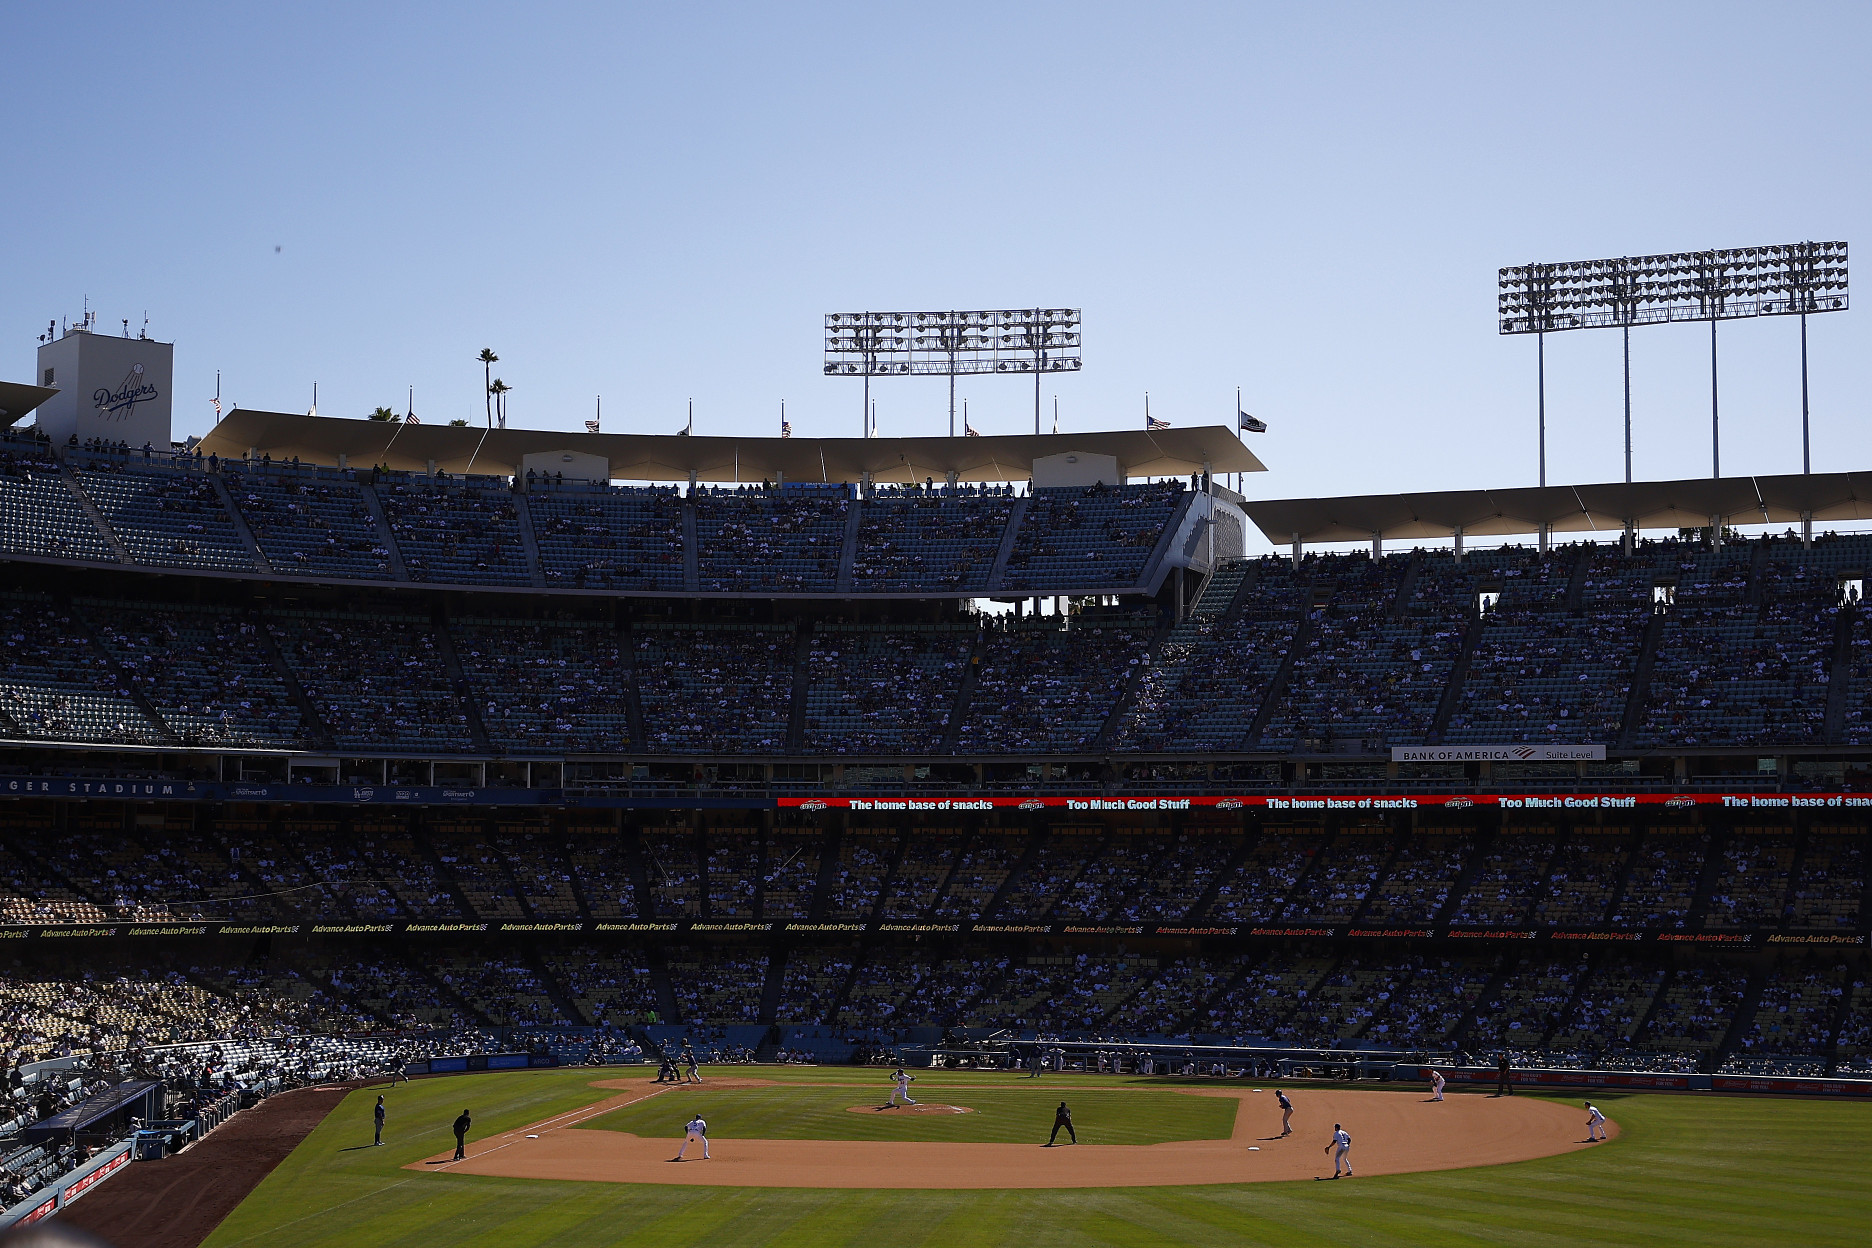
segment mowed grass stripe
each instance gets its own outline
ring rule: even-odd
[[[1142,1145],[1181,1140],[1224,1140],[1232,1134],[1238,1103],[1233,1098],[1198,1096],[1175,1090],[1132,1088],[1124,1091],[1020,1087],[932,1087],[919,1080],[912,1089],[926,1103],[953,1103],[970,1108],[970,1113],[918,1112],[905,1108],[880,1109],[883,1097],[863,1097],[852,1087],[788,1086],[737,1089],[698,1084],[675,1088],[579,1124],[581,1128],[623,1131],[640,1137],[681,1139],[682,1125],[698,1113],[706,1119],[712,1137],[774,1140],[921,1141],[1018,1143],[1043,1142],[1051,1132],[1056,1107],[1063,1099],[1071,1108],[1075,1130],[1083,1143]]]
[[[1808,1248],[1863,1244],[1872,1201],[1866,1182],[1872,1148],[1872,1105],[1646,1094],[1600,1100],[1625,1133],[1618,1142],[1592,1150],[1511,1165],[1340,1182],[1084,1191],[903,1192],[701,1188],[544,1182],[404,1171],[401,1166],[449,1147],[448,1123],[465,1104],[475,1109],[477,1138],[578,1108],[609,1094],[588,1084],[616,1071],[499,1072],[418,1082],[391,1091],[389,1147],[341,1151],[367,1141],[376,1088],[351,1095],[209,1240],[207,1248],[233,1248],[242,1242],[287,1248],[477,1246],[736,1245],[971,1248],[1186,1244],[1288,1247],[1317,1245],[1730,1246],[1795,1244]],[[1119,1081],[1008,1079],[1005,1089],[1048,1106],[1065,1096],[1079,1116]],[[889,1091],[876,1070],[834,1071],[729,1071],[772,1078],[804,1094],[814,1082]],[[968,1103],[963,1087],[993,1084],[980,1072],[930,1073],[915,1084],[917,1095]],[[821,1090],[859,1102],[841,1087]]]

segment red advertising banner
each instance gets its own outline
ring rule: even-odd
[[[57,1208],[57,1196],[49,1196],[45,1200],[23,1215],[13,1224],[17,1226],[29,1225],[50,1216]]]
[[[127,1147],[124,1151],[64,1188],[60,1197],[62,1203],[69,1203],[131,1161],[131,1153]]]
[[[1605,810],[1713,808],[1744,811],[1872,809],[1872,793],[1529,794],[1453,794],[1425,793],[1363,796],[1083,796],[851,797],[781,797],[777,807],[808,812],[830,810],[884,813],[959,813],[1007,809],[1031,811],[1058,810],[1078,813],[1176,812],[1202,809],[1289,812],[1496,808],[1504,810]]]

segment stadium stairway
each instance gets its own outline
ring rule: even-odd
[[[1279,906],[1268,912],[1267,922],[1274,923],[1283,919],[1296,897],[1302,896],[1311,876],[1317,871],[1324,869],[1322,864],[1331,856],[1329,852],[1336,837],[1336,828],[1329,822],[1323,826],[1321,837],[1316,845],[1315,850],[1279,900]]]
[[[988,901],[981,909],[979,920],[985,921],[995,917],[1003,901],[1020,881],[1036,859],[1051,833],[1043,824],[1035,828],[1029,835],[1021,856],[1008,871]]]
[[[461,914],[466,917],[475,918],[481,917],[460,884],[455,872],[449,864],[444,862],[431,841],[416,828],[411,828],[411,840],[439,883],[443,885]]]
[[[694,500],[685,500],[681,507],[682,527],[683,590],[692,595],[700,590],[698,530]]]
[[[661,948],[653,946],[646,950],[646,961],[649,967],[653,994],[656,1001],[658,1014],[665,1024],[674,1024],[684,1021],[678,1007],[669,976],[668,967]]]
[[[1713,892],[1723,873],[1726,852],[1732,836],[1732,828],[1713,822],[1708,827],[1708,842],[1701,871],[1683,920],[1685,930],[1698,930],[1703,926]]]
[[[540,552],[529,507],[529,500],[524,492],[516,491],[514,497],[519,532],[530,584],[537,588],[544,588],[546,584]]]
[[[776,946],[771,953],[757,1008],[757,1019],[766,1024],[773,1025],[781,1002],[788,951],[784,946]]]
[[[301,682],[282,653],[276,639],[263,616],[252,612],[249,617],[254,627],[254,635],[258,643],[300,714],[302,724],[313,742],[321,749],[336,749],[335,737]]]
[[[360,475],[357,483],[360,494],[379,534],[384,547],[388,550],[390,567],[396,581],[408,583],[410,579],[398,542],[385,510],[372,482]]]
[[[1721,1070],[1724,1062],[1738,1050],[1753,1025],[1769,975],[1758,967],[1750,970],[1741,998],[1721,1042],[1711,1050],[1706,1059],[1705,1073],[1713,1073]]]
[[[272,574],[275,570],[259,544],[245,517],[236,505],[224,476],[220,473],[208,474],[216,494],[230,521],[232,528],[257,568],[264,574]]]
[[[1420,547],[1412,550],[1403,573],[1399,579],[1393,599],[1386,613],[1387,618],[1397,620],[1405,617],[1425,562],[1425,550]]]
[[[627,621],[619,626],[621,633],[619,651],[624,669],[623,695],[627,726],[632,744],[641,750],[648,742],[636,668],[637,647],[632,629]]]
[[[989,590],[998,590],[1003,587],[1007,568],[1016,544],[1017,537],[1030,500],[1025,497],[1017,497],[1012,501],[999,548],[987,580]]]
[[[1631,683],[1616,742],[1618,749],[1630,749],[1643,723],[1650,685],[1665,626],[1666,615],[1654,611],[1647,623],[1633,671]]]
[[[1563,601],[1566,610],[1572,612],[1580,611],[1585,607],[1584,594],[1592,563],[1592,553],[1583,547],[1577,552],[1570,571]]]
[[[1486,856],[1483,848],[1484,836],[1471,837],[1467,850],[1467,858],[1452,881],[1444,902],[1432,920],[1436,925],[1447,925],[1456,913],[1462,899],[1467,893],[1483,866]]]
[[[964,673],[958,684],[957,691],[937,750],[938,754],[953,755],[958,751],[961,730],[973,699],[985,650],[985,637],[977,631],[966,660]]]
[[[1147,642],[1142,661],[1129,670],[1091,746],[1092,753],[1103,753],[1110,749],[1129,711],[1140,684],[1151,671],[1176,625],[1176,621],[1167,618],[1160,621]]]
[[[807,917],[808,922],[823,922],[828,898],[837,881],[844,833],[841,826],[834,824],[825,829],[821,843],[819,866],[814,885],[813,898]]]
[[[118,662],[97,634],[94,624],[74,602],[61,596],[57,605],[82,627],[86,641],[95,655],[108,665],[114,677],[117,690],[135,705],[147,717],[164,743],[175,745],[182,744],[182,738],[166,721],[156,707],[141,690],[128,668]]]
[[[1645,830],[1641,825],[1631,828],[1621,847],[1624,863],[1623,869],[1619,872],[1607,897],[1604,909],[1606,915],[1619,914],[1638,859],[1639,848],[1645,836]]]
[[[1252,852],[1258,840],[1257,835],[1244,836],[1221,869],[1216,872],[1203,891],[1193,900],[1187,915],[1187,922],[1199,922],[1206,916],[1220,889],[1232,879]]]
[[[1392,815],[1388,822],[1391,826],[1390,843],[1386,855],[1373,877],[1374,883],[1347,920],[1348,925],[1362,925],[1366,920],[1366,915],[1379,896],[1377,882],[1389,879],[1394,871],[1395,865],[1410,835],[1410,820],[1408,814]]]
[[[121,564],[127,567],[135,566],[135,560],[119,536],[107,522],[92,500],[79,485],[70,465],[61,460],[58,467],[60,477],[66,488],[100,535],[112,549]]]
[[[796,632],[786,745],[789,750],[799,751],[805,748],[807,713],[812,674],[809,660],[812,652],[813,634],[811,627],[799,627]]]
[[[592,1025],[595,1020],[587,1017],[557,977],[551,974],[549,967],[534,948],[528,947],[520,951],[525,964],[546,990],[548,997],[564,1018],[574,1020],[583,1025]],[[523,908],[536,920],[521,891],[516,887],[516,894]]]
[[[432,621],[437,651],[442,660],[456,702],[465,714],[470,735],[477,751],[486,754],[492,754],[496,752],[486,729],[477,700],[460,661],[449,626],[445,606],[438,599],[432,610]]]
[[[1461,701],[1462,690],[1484,630],[1486,617],[1471,608],[1460,651],[1450,671],[1444,691],[1426,737],[1431,744],[1440,744]]]
[[[1851,694],[1852,656],[1852,640],[1861,615],[1858,609],[1843,608],[1836,615],[1833,648],[1829,669],[1829,682],[1823,720],[1822,741],[1831,744],[1840,744],[1844,735],[1845,718]]]
[[[1469,1033],[1481,1012],[1500,990],[1511,974],[1516,959],[1506,954],[1502,954],[1485,982],[1472,1001],[1464,1010],[1458,1021],[1449,1033],[1448,1046],[1460,1050],[1465,1044]]]
[[[852,591],[855,569],[856,552],[861,528],[864,499],[853,497],[847,510],[835,583],[836,593],[848,594]]]
[[[1269,681],[1260,706],[1236,746],[1240,751],[1250,751],[1256,748],[1279,707],[1299,659],[1311,638],[1313,626],[1313,612],[1305,609],[1293,633],[1286,652]]]

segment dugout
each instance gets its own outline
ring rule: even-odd
[[[160,1116],[162,1084],[152,1081],[126,1081],[100,1091],[46,1119],[27,1127],[21,1134],[22,1141],[28,1144],[75,1138],[79,1133],[96,1133],[115,1138],[129,1134],[131,1118],[147,1121]]]

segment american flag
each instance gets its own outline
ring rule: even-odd
[[[782,419],[780,431],[780,435],[783,439],[791,437],[791,427],[790,422]]]
[[[974,430],[965,417],[965,426],[964,431],[966,437],[977,437],[981,436],[978,431]]]
[[[404,422],[409,425],[419,425],[420,421],[413,412],[407,413]]]
[[[587,432],[591,434],[598,434],[600,431],[600,421],[595,419],[584,421]]]
[[[1145,426],[1146,430],[1156,430],[1167,429],[1171,427],[1171,422],[1151,416],[1147,414]]]

